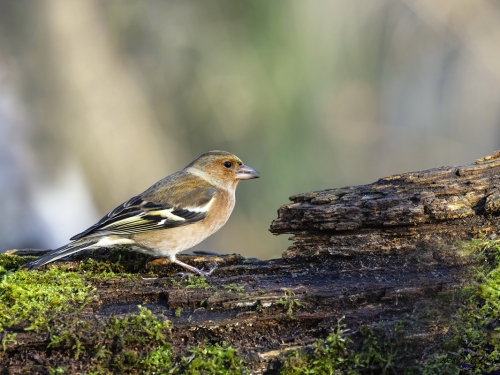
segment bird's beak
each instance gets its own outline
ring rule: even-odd
[[[245,180],[250,179],[259,178],[259,172],[248,166],[244,165],[238,169],[236,176],[237,181],[238,180]]]

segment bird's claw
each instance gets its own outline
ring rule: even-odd
[[[175,259],[174,258],[173,262],[179,265],[192,272],[201,276],[208,277],[217,269],[218,265],[215,261],[215,266],[208,271],[204,271]]]
[[[204,277],[210,277],[214,271],[218,268],[218,265],[215,261],[215,265],[208,271],[204,271],[204,269],[200,269],[193,267],[192,269],[190,268],[191,273],[188,272],[180,272],[176,274],[183,277],[188,277],[193,275],[192,272],[193,273],[197,274]]]
[[[208,277],[210,277],[213,272],[218,268],[218,266],[217,262],[213,262],[215,263],[213,267],[208,271],[204,271],[203,269],[199,270],[198,270],[201,276]]]

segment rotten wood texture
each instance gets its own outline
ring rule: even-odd
[[[284,254],[283,258],[266,261],[247,259],[237,255],[204,257],[187,255],[182,261],[201,267],[217,260],[220,267],[209,280],[212,289],[187,288],[171,282],[180,279],[176,265],[156,263],[153,277],[144,273],[141,278],[118,278],[96,282],[96,299],[84,311],[85,316],[104,320],[113,315],[121,316],[136,312],[138,304],[145,306],[155,314],[172,321],[174,327],[170,339],[176,349],[181,350],[206,340],[223,341],[239,349],[255,373],[273,373],[274,359],[285,350],[309,345],[319,338],[325,338],[343,315],[348,329],[355,335],[361,325],[400,320],[433,304],[437,294],[455,290],[468,282],[471,260],[463,255],[457,241],[485,234],[492,237],[499,223],[500,192],[497,188],[500,177],[500,153],[472,164],[458,167],[445,167],[384,178],[372,184],[301,194],[291,197],[293,203],[280,208],[278,218],[272,223],[271,230],[274,234],[292,233],[295,242]],[[16,339],[22,346],[8,342],[3,364],[5,373],[21,372],[36,366],[43,368],[58,366],[62,358],[71,363],[91,361],[84,356],[77,361],[67,348],[47,350],[48,336],[20,330]],[[447,329],[434,320],[413,334],[415,345],[429,349],[438,335]],[[174,312],[180,308],[183,313],[178,318]]]
[[[355,334],[361,325],[400,320],[431,303],[431,296],[458,288],[467,280],[461,269],[468,262],[459,257],[442,265],[436,264],[436,256],[432,251],[404,256],[392,255],[366,255],[344,260],[332,257],[293,261],[281,259],[266,261],[247,259],[234,255],[205,258],[193,256],[180,257],[185,261],[200,267],[216,260],[220,265],[215,276],[207,280],[212,288],[186,288],[182,277],[177,275],[178,268],[169,264],[156,266],[157,278],[146,274],[137,279],[121,278],[95,281],[96,299],[77,317],[81,321],[97,320],[104,326],[110,316],[122,317],[138,312],[138,305],[144,306],[163,319],[169,319],[174,326],[169,339],[178,353],[207,340],[211,342],[226,342],[239,350],[254,374],[264,373],[273,374],[279,354],[291,349],[303,348],[328,335],[337,324],[338,319],[345,316],[344,324]],[[83,373],[78,371],[92,362],[89,356],[82,356],[77,360],[68,346],[47,347],[51,337],[46,333],[27,332],[15,327],[5,333],[17,333],[16,340],[18,344],[7,342],[7,351],[2,358],[4,373],[34,373],[45,374],[49,365],[53,368],[60,366],[71,369],[70,373]],[[431,335],[426,330],[414,334],[417,347],[429,347],[439,332],[434,329]],[[176,309],[182,309],[181,316],[176,316]],[[181,285],[173,285],[174,277]],[[65,262],[69,266],[77,264]],[[235,290],[236,286],[244,289]]]
[[[293,233],[294,244],[283,254],[283,258],[290,258],[324,254],[343,256],[354,256],[367,253],[377,254],[398,253],[411,251],[424,247],[436,247],[475,237],[481,232],[490,234],[494,238],[499,223],[500,203],[500,152],[481,159],[470,165],[445,167],[391,176],[367,185],[339,188],[301,194],[290,197],[293,203],[280,207],[278,217],[271,225],[271,232],[275,234]]]

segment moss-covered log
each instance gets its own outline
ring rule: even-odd
[[[180,275],[176,266],[121,249],[99,251],[52,264],[42,271],[16,271],[23,259],[4,255],[0,260],[0,340],[4,351],[0,355],[0,373],[165,373],[174,367],[173,374],[194,371],[190,366],[218,366],[236,374],[250,370],[255,373],[300,373],[300,366],[309,366],[306,358],[337,358],[328,361],[329,366],[344,355],[353,373],[419,372],[422,362],[434,367],[435,353],[443,338],[454,331],[452,317],[465,285],[471,285],[472,266],[490,259],[481,249],[494,240],[499,221],[500,192],[497,188],[500,177],[500,155],[496,154],[472,165],[440,168],[384,178],[373,184],[297,195],[291,198],[294,203],[282,207],[270,228],[274,234],[293,233],[295,242],[280,259],[264,261],[237,256],[187,256],[183,261],[201,267],[217,261],[219,268],[211,279]],[[287,370],[281,368],[284,351],[310,347],[304,358],[297,354],[286,360]],[[199,372],[218,373],[209,369],[198,367]],[[31,251],[17,251],[17,255],[28,256]],[[36,285],[40,297],[33,296]]]

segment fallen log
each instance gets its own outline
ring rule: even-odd
[[[290,197],[293,203],[280,207],[278,217],[271,225],[271,232],[275,234],[293,233],[295,243],[283,254],[284,258],[324,254],[343,256],[353,256],[357,254],[380,254],[408,252],[423,247],[436,247],[475,237],[479,234],[491,233],[494,239],[500,211],[500,152],[469,165],[439,168],[391,176],[371,184],[300,194]]]
[[[196,362],[198,348],[205,354],[220,349],[229,361],[227,347],[209,346],[223,342],[239,351],[242,361],[232,372],[275,373],[282,370],[286,351],[315,347],[331,333],[345,334],[363,353],[386,350],[380,357],[368,354],[358,372],[384,373],[383,366],[397,372],[416,366],[414,361],[425,361],[451,328],[450,315],[455,307],[449,300],[449,295],[471,283],[472,266],[485,259],[473,257],[465,242],[475,238],[495,240],[500,210],[500,152],[469,165],[439,168],[387,177],[372,184],[299,194],[290,198],[293,203],[282,206],[270,229],[273,234],[292,234],[294,242],[281,258],[266,261],[244,258],[238,255],[184,256],[183,261],[201,267],[217,262],[220,268],[208,279],[177,274],[179,268],[167,262],[153,261],[142,255],[122,250],[100,250],[54,263],[39,273],[61,270],[61,277],[71,274],[79,275],[88,289],[84,303],[76,303],[73,309],[61,310],[62,306],[50,306],[22,319],[1,320],[16,301],[6,299],[6,280],[16,274],[20,261],[11,262],[10,255],[3,255],[4,279],[0,288],[0,338],[4,351],[0,355],[0,373],[161,373],[173,369],[181,373]],[[169,346],[169,362],[154,364],[152,353],[165,353]],[[10,251],[23,257],[35,253],[28,251]],[[391,356],[394,351],[399,352],[397,362]],[[213,360],[202,357],[205,364]],[[428,313],[437,308],[441,313]]]

